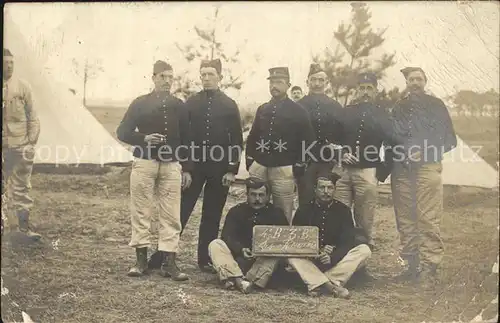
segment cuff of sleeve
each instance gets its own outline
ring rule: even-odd
[[[238,171],[239,171],[239,167],[240,163],[229,163],[227,170],[227,172],[229,172],[235,175],[237,175]]]

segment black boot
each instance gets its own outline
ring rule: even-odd
[[[187,275],[187,274],[184,273],[180,271],[180,270],[177,266],[175,261],[176,257],[176,253],[166,252],[162,251],[162,255],[163,259],[160,271],[161,275],[165,277],[170,277],[175,281],[185,281],[189,279]]]
[[[31,230],[30,231],[29,224],[29,211],[25,210],[18,210],[16,213],[18,219],[19,227],[19,231],[23,233],[31,239],[34,240],[40,240],[42,236],[38,233]]]
[[[417,255],[409,258],[408,259],[408,265],[407,269],[397,276],[396,279],[397,282],[403,282],[407,281],[414,282],[418,282],[419,274],[419,269],[420,265],[419,256]]]
[[[136,248],[136,259],[137,257],[136,264],[128,271],[128,276],[133,277],[139,277],[144,275],[147,274],[147,265],[148,267],[147,258],[147,247],[142,247],[144,248]]]

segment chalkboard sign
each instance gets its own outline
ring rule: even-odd
[[[253,229],[253,240],[252,253],[256,256],[291,257],[313,257],[317,256],[319,252],[318,239],[319,232],[317,227],[313,226],[284,226],[262,225],[256,225]]]

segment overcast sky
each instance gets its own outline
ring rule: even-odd
[[[38,56],[34,58],[36,64],[69,87],[81,90],[81,83],[73,71],[72,60],[99,62],[105,70],[88,82],[88,96],[92,99],[130,100],[150,90],[152,65],[157,58],[169,61],[177,73],[189,73],[195,78],[199,62],[188,65],[176,47],[175,42],[185,45],[197,41],[193,25],[207,26],[216,3],[169,2],[165,3],[87,3],[83,4],[61,3],[33,3],[9,4],[5,6],[7,12]],[[461,5],[456,1],[446,2],[370,2],[373,29],[388,27],[383,51],[396,52],[396,64],[381,83],[384,87],[405,86],[399,70],[406,65],[422,66],[429,75],[429,89],[441,98],[459,89],[486,90],[499,87],[499,5],[495,2],[484,2]],[[312,55],[322,52],[327,46],[334,47],[333,32],[342,21],[348,21],[351,7],[348,2],[322,3],[306,2],[266,3],[248,2],[221,3],[217,29],[223,31],[230,25],[229,31],[218,35],[230,52],[242,47],[241,64],[231,67],[236,76],[245,72],[244,87],[239,94],[231,94],[240,104],[261,103],[269,99],[267,79],[268,68],[275,66],[289,66],[293,83],[305,87],[305,81]]]

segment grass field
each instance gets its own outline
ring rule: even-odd
[[[28,312],[35,322],[118,322],[407,322],[468,322],[478,314],[498,292],[498,276],[490,272],[498,254],[498,191],[446,189],[442,228],[446,253],[438,284],[431,289],[421,289],[413,285],[395,284],[390,278],[402,269],[397,259],[398,240],[392,207],[383,200],[377,210],[375,239],[380,248],[369,261],[369,268],[378,281],[365,286],[357,286],[352,290],[353,298],[347,301],[327,297],[311,298],[305,294],[303,286],[287,286],[278,282],[268,292],[246,295],[222,290],[214,276],[200,273],[196,266],[197,228],[201,206],[199,202],[181,242],[180,264],[192,278],[189,282],[177,283],[154,274],[146,278],[136,279],[128,278],[125,273],[134,261],[134,250],[127,246],[130,232],[128,204],[128,169],[114,169],[110,173],[102,175],[62,175],[37,173],[33,176],[34,224],[44,237],[43,243],[29,246],[15,238],[2,240],[2,317],[5,322],[21,321],[21,311]],[[454,120],[457,133],[470,145],[483,145],[480,155],[495,168],[498,160],[498,121],[491,118],[469,118]],[[113,134],[124,110],[120,109],[92,108],[92,113]],[[226,206],[225,211],[242,199],[232,196]],[[10,291],[4,295],[4,287]]]

